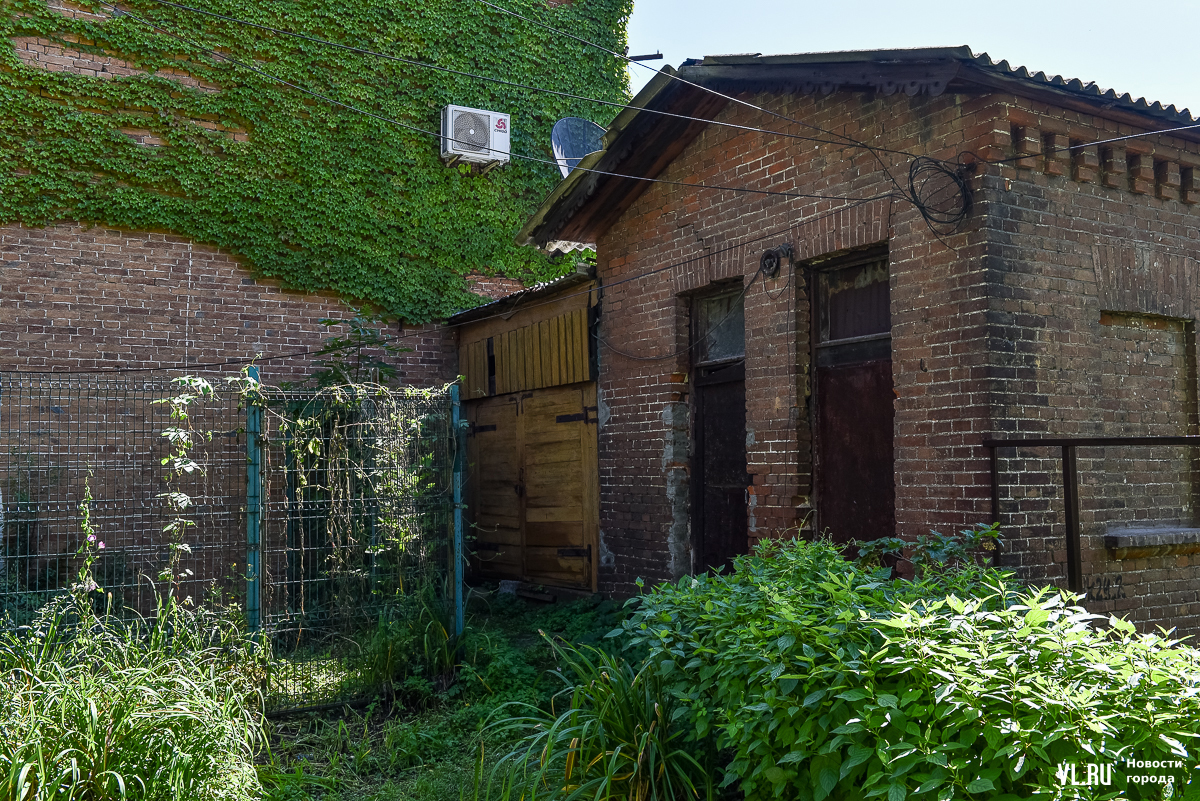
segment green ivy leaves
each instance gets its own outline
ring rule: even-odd
[[[467,169],[448,169],[440,162],[438,141],[319,101],[211,56],[212,47],[290,82],[381,115],[436,133],[442,106],[453,103],[513,113],[513,151],[550,159],[549,130],[560,116],[581,115],[605,124],[612,111],[592,104],[430,71],[271,34],[141,0],[125,6],[197,44],[152,31],[129,17],[71,19],[50,10],[42,0],[0,0],[4,38],[40,37],[100,58],[121,58],[145,74],[111,80],[29,67],[9,48],[0,48],[0,221],[42,225],[64,220],[139,230],[164,230],[234,252],[258,275],[303,291],[332,291],[355,303],[369,303],[413,323],[439,318],[478,301],[466,291],[461,275],[477,269],[530,280],[546,280],[562,270],[540,254],[513,244],[513,235],[559,177],[556,167],[515,161],[484,176]],[[614,101],[627,98],[624,62],[473,2],[376,0],[350,4],[316,0],[194,0],[200,7],[246,20],[473,72]],[[508,0],[508,8],[620,51],[632,0],[583,0],[551,9],[538,0]],[[169,78],[169,68],[222,88],[219,92],[198,91]],[[120,128],[144,130],[166,142],[162,148],[135,144]],[[237,141],[229,132],[246,132],[249,141]]]

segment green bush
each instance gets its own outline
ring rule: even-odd
[[[262,732],[256,688],[260,675],[261,657],[233,626],[215,617],[185,610],[170,599],[154,621],[124,621],[95,615],[89,595],[77,591],[45,607],[29,630],[0,632],[0,801],[149,799],[243,799],[256,796],[259,788],[253,764],[254,748]]]
[[[1125,787],[1120,769],[1107,786],[1075,787],[1064,765],[1079,764],[1078,781],[1085,781],[1085,763],[1114,763],[1125,757],[1176,760],[1195,767],[1200,723],[1200,653],[1162,636],[1136,634],[1131,624],[1113,617],[1103,629],[1097,617],[1071,605],[1075,598],[1048,590],[1028,591],[1005,575],[965,560],[956,571],[926,570],[914,581],[892,581],[888,569],[871,571],[846,561],[831,543],[766,543],[756,554],[738,559],[733,574],[690,577],[654,589],[638,600],[636,612],[620,631],[634,647],[649,649],[646,665],[684,705],[697,748],[716,746],[728,756],[724,786],[738,785],[748,799],[916,799],[1121,798],[1161,792],[1161,785]]]

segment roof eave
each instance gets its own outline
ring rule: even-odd
[[[549,194],[517,234],[516,241],[518,245],[542,244],[556,237],[541,230],[549,213],[564,204],[572,205],[583,201],[590,192],[582,184],[597,176],[592,171],[608,153],[610,149],[624,131],[637,119],[639,114],[674,83],[675,69],[666,65],[651,79],[612,122],[602,138],[602,150],[585,156],[579,163]],[[584,191],[583,197],[573,197]]]

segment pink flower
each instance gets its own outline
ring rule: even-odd
[[[99,549],[103,550],[105,547],[105,543],[102,541],[98,543],[98,549]]]
[[[92,543],[96,542],[97,537],[93,534],[89,534],[87,538],[88,543]]]

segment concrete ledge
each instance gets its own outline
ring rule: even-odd
[[[1118,560],[1182,554],[1200,553],[1200,528],[1179,526],[1157,526],[1155,527],[1131,527],[1111,528],[1105,537],[1105,545],[1113,558]]]

